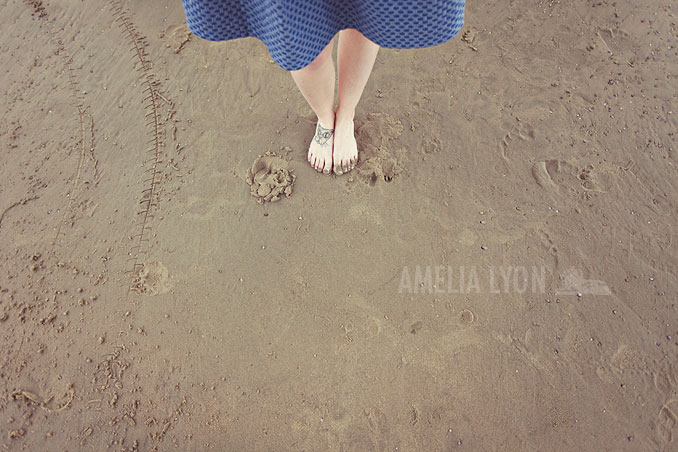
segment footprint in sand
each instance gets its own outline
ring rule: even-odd
[[[294,185],[296,178],[289,166],[289,160],[279,156],[272,152],[267,152],[266,154],[258,157],[247,171],[246,177],[246,181],[250,187],[251,194],[256,198],[259,203],[279,201],[284,196],[289,198],[292,194]]]
[[[582,189],[587,192],[607,192],[607,187],[611,184],[610,175],[607,171],[598,170],[593,164],[587,164],[580,167],[567,161],[557,160],[553,159],[536,162],[532,167],[532,175],[538,185],[547,190],[553,190],[557,191],[561,188],[568,190],[578,191]]]
[[[605,186],[607,185],[604,181],[604,173],[602,174],[598,171],[596,171],[594,165],[589,164],[584,167],[579,169],[577,174],[577,178],[581,181],[580,184],[585,190],[590,191],[594,191],[603,192],[607,191]]]
[[[513,142],[517,139],[524,141],[529,141],[534,140],[535,136],[534,128],[528,123],[517,120],[517,124],[509,132],[505,134],[501,142],[502,157],[508,161],[510,154],[510,148]]]
[[[169,277],[168,270],[161,262],[152,262],[140,266],[135,276],[131,286],[131,290],[141,294],[149,295],[151,296],[166,293],[172,288],[171,281]]]
[[[404,171],[404,156],[407,150],[401,149],[395,149],[394,144],[403,132],[403,126],[401,122],[390,115],[383,113],[372,113],[363,121],[357,122],[356,136],[360,150],[360,159],[356,169],[357,177],[372,187],[380,180],[390,182],[398,175]]]
[[[463,32],[461,39],[466,45],[474,51],[476,51],[479,49],[474,45],[475,43],[475,39],[477,35],[478,31],[471,28]]]
[[[656,423],[655,429],[660,440],[664,444],[668,444],[673,442],[675,432],[678,425],[678,400],[674,399],[675,400],[670,400],[664,403],[660,410]]]
[[[634,44],[632,39],[630,39],[630,35],[626,31],[619,29],[605,28],[601,28],[595,33],[603,49],[610,54],[628,51],[632,51]]]
[[[166,47],[170,48],[175,53],[180,53],[186,44],[191,40],[192,34],[186,25],[181,24],[179,25],[170,25],[160,34],[160,38],[164,41]]]
[[[671,365],[654,375],[654,384],[656,389],[664,396],[665,400],[659,411],[655,424],[655,429],[659,443],[663,446],[665,446],[673,442],[678,425],[678,372]]]
[[[541,161],[534,164],[532,168],[532,174],[535,180],[540,187],[547,189],[556,188],[556,186],[551,177],[546,165],[546,161]]]
[[[441,150],[442,145],[440,139],[434,136],[429,136],[425,138],[425,139],[422,145],[422,152],[425,154],[432,154],[436,153]]]
[[[397,163],[395,159],[388,159],[383,161],[381,166],[383,177],[386,182],[391,182],[395,176],[397,172]]]
[[[533,233],[537,240],[539,245],[548,253],[553,257],[554,263],[554,270],[558,268],[559,264],[559,251],[551,237],[548,232],[544,231],[545,227],[546,226],[542,225],[539,228],[535,229]]]

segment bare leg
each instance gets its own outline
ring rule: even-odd
[[[310,164],[317,170],[329,174],[332,166],[332,156],[334,136],[333,132],[335,115],[334,111],[335,69],[332,53],[334,38],[326,47],[315,60],[301,70],[291,71],[292,76],[302,94],[317,116],[318,122],[316,129],[316,134],[310,144],[307,158]]]
[[[338,102],[335,117],[333,164],[334,172],[339,175],[353,168],[358,160],[358,151],[354,133],[354,120],[355,111],[371,72],[379,49],[378,45],[370,41],[354,28],[340,31],[337,60],[338,68]]]

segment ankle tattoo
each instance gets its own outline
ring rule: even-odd
[[[321,145],[326,144],[328,140],[332,137],[334,129],[329,129],[322,127],[318,122],[316,130],[316,133],[314,137],[314,141]]]

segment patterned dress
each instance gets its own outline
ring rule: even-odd
[[[182,0],[189,28],[196,36],[212,41],[222,41],[246,37],[256,37],[266,45],[274,61],[285,70],[298,70],[311,63],[340,30],[350,28],[356,29],[373,42],[384,48],[419,48],[437,45],[447,41],[456,35],[463,25],[465,0],[234,0]]]

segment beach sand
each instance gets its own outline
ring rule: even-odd
[[[189,35],[180,2],[9,1],[0,6],[1,89],[0,158],[0,442],[2,450],[467,451],[678,451],[678,297],[676,106],[676,10],[657,0],[608,2],[496,1],[467,4],[465,26],[456,38],[438,47],[415,50],[380,50],[355,121],[362,162],[343,178],[318,174],[306,163],[306,150],[315,129],[314,116],[288,73],[273,63],[263,43],[253,38],[214,44]]]

